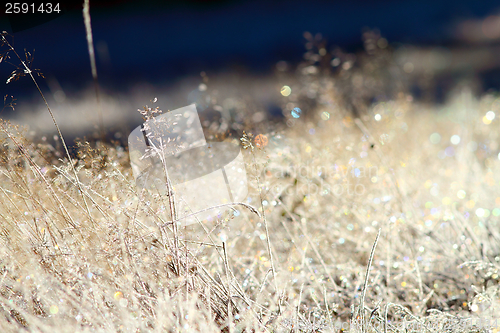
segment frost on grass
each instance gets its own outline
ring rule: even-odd
[[[385,327],[390,331],[402,331],[402,322],[425,326],[437,333],[447,326],[468,333],[480,318],[493,322],[498,311],[499,251],[498,145],[495,119],[483,121],[488,111],[499,112],[496,96],[488,95],[477,101],[465,92],[438,114],[403,99],[375,105],[362,119],[361,128],[341,114],[333,112],[326,121],[321,117],[324,107],[318,107],[315,119],[297,123],[285,132],[267,133],[267,144],[258,148],[248,135],[244,139],[256,149],[246,150],[250,184],[262,186],[262,203],[255,187],[248,201],[266,212],[278,284],[273,284],[262,219],[240,208],[236,217],[217,220],[179,230],[180,252],[174,257],[171,231],[163,227],[168,218],[168,206],[162,198],[136,192],[126,152],[122,147],[81,144],[76,167],[91,209],[88,215],[68,164],[53,157],[53,147],[29,142],[20,130],[2,122],[1,199],[1,326],[14,333],[24,326],[34,331],[130,331],[156,329],[195,331],[220,331],[230,317],[235,329],[316,331],[348,324],[355,330],[368,255],[377,229],[383,228],[366,289],[366,330]],[[455,135],[461,136],[458,145],[449,141]],[[439,142],[432,139],[435,132],[442,138]],[[383,115],[380,121],[375,120],[374,113]]]
[[[498,326],[500,249],[499,220],[500,214],[498,140],[499,96],[491,94],[476,98],[464,90],[439,109],[420,105],[402,90],[387,100],[359,107],[355,116],[352,102],[341,100],[350,94],[339,87],[339,80],[353,78],[352,84],[373,77],[383,77],[384,71],[357,73],[350,56],[338,53],[325,65],[339,67],[338,77],[325,74],[314,59],[327,55],[319,43],[317,48],[312,39],[309,58],[313,62],[276,87],[276,95],[284,85],[291,87],[291,94],[282,96],[285,119],[270,132],[246,131],[242,141],[251,193],[245,202],[258,208],[259,215],[239,206],[234,213],[172,232],[168,202],[163,196],[136,190],[126,150],[118,145],[81,142],[72,167],[52,145],[30,141],[22,130],[2,121],[0,139],[0,325],[5,333],[26,329],[36,332],[143,332],[150,331],[221,332],[306,332],[347,330],[354,332],[485,332]],[[366,268],[377,230],[382,229],[369,273]],[[297,106],[303,111],[296,118],[290,112]],[[77,187],[73,166],[82,185]]]

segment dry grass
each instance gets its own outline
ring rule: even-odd
[[[247,203],[259,209],[259,215],[239,205],[237,213],[175,230],[167,198],[136,190],[125,148],[103,142],[79,144],[78,157],[71,161],[49,144],[36,144],[23,130],[3,121],[1,126],[0,165],[0,326],[4,332],[144,332],[148,331],[189,332],[329,332],[333,331],[368,332],[459,332],[498,331],[500,249],[498,223],[500,213],[498,143],[498,119],[483,118],[487,111],[500,112],[498,96],[489,95],[476,99],[464,90],[440,110],[413,102],[405,92],[396,93],[393,100],[359,109],[337,85],[350,77],[342,71],[338,77],[307,70],[291,85],[297,100],[284,99],[283,108],[305,96],[314,102],[300,118],[286,117],[288,128],[265,133],[270,143],[258,148],[250,136],[245,152],[251,191]],[[461,141],[455,145],[449,142],[451,135],[458,135]],[[436,132],[442,137],[439,142],[428,139]]]

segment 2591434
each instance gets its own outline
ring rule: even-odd
[[[60,7],[60,3],[53,3],[49,2],[45,3],[27,3],[29,2],[23,3],[13,3],[9,2],[5,4],[5,14],[27,14],[44,13],[48,14],[55,13],[60,13],[61,11]]]

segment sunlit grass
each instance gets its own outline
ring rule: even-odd
[[[125,146],[101,142],[80,143],[73,163],[53,146],[30,139],[25,131],[2,120],[0,154],[0,322],[3,332],[88,332],[191,331],[206,332],[303,332],[328,331],[405,332],[404,321],[416,331],[445,332],[471,332],[498,327],[500,247],[499,220],[500,211],[498,141],[500,102],[497,95],[472,96],[465,88],[443,106],[418,104],[404,89],[371,104],[359,102],[368,96],[379,96],[385,68],[377,65],[389,56],[382,52],[379,58],[369,58],[354,68],[349,55],[332,55],[326,66],[343,67],[337,73],[322,72],[321,64],[304,62],[296,74],[279,73],[275,93],[282,99],[283,119],[267,125],[273,129],[265,132],[248,120],[261,110],[250,101],[219,99],[222,110],[241,120],[238,128],[248,131],[243,141],[250,192],[246,203],[259,210],[259,215],[243,207],[218,219],[174,230],[167,198],[136,189]],[[377,81],[365,91],[349,90],[371,78]],[[367,269],[370,254],[379,229],[380,235],[371,267]],[[319,47],[316,54],[329,56]],[[367,66],[375,61],[373,72]],[[208,95],[215,91],[209,84]]]

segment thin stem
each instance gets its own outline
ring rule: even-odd
[[[232,304],[231,287],[231,283],[229,273],[229,266],[227,252],[226,246],[226,242],[222,242],[223,246],[224,262],[225,272],[228,286],[227,289],[227,294],[228,300],[227,307],[228,315],[227,319],[228,323],[228,331],[231,333],[232,331],[232,324],[233,320],[232,311]]]
[[[101,139],[104,143],[105,137],[102,113],[100,100],[100,96],[98,78],[96,64],[94,47],[91,23],[91,19],[89,9],[89,0],[85,0],[84,3],[83,10],[84,22],[86,30],[86,36],[88,47],[88,49],[91,65],[93,79],[97,103],[97,109],[99,125],[99,128]]]
[[[188,218],[196,215],[206,211],[227,206],[234,206],[239,205],[243,206],[247,208],[252,212],[256,214],[260,217],[261,217],[260,213],[258,212],[256,208],[248,204],[241,202],[231,202],[233,203],[228,203],[224,204],[216,205],[203,209],[187,215],[185,215],[182,217],[166,223],[162,225],[162,227],[166,227],[166,226],[175,222],[178,222],[186,218]],[[235,208],[230,207],[233,209]]]
[[[365,311],[364,307],[366,292],[368,284],[369,275],[370,269],[372,264],[375,251],[379,238],[381,230],[380,228],[379,230],[376,237],[376,238],[372,247],[366,272],[365,277],[361,299],[360,301],[361,321],[362,333],[366,332],[365,321]]]
[[[256,172],[256,176],[257,184],[259,191],[259,196],[261,207],[263,220],[266,233],[266,240],[267,248],[270,259],[271,268],[273,273],[273,277],[276,293],[278,296],[278,309],[280,315],[282,312],[281,308],[279,292],[277,280],[276,271],[273,258],[268,226],[264,208],[263,203],[264,198],[263,197],[258,168],[257,169],[257,164],[254,152],[254,146],[251,147],[252,156]]]
[[[54,115],[47,102],[38,84],[33,75],[31,70],[21,58],[10,43],[7,40],[2,33],[1,37],[3,41],[18,58],[25,69],[26,73],[28,73],[34,83],[44,102],[58,133],[60,139],[64,148],[65,152],[77,181],[77,185],[85,205],[88,215],[90,218],[92,223],[94,223],[93,219],[84,194],[84,191],[80,183],[78,175],[76,171],[75,166],[72,159],[68,149],[61,131],[58,125]]]
[[[170,218],[172,223],[173,232],[174,250],[175,257],[178,273],[180,269],[179,244],[178,225],[176,221],[177,219],[177,215],[175,205],[175,200],[174,193],[169,175],[166,164],[165,153],[163,146],[163,141],[160,137],[160,149],[152,145],[155,149],[161,150],[159,156],[161,160],[162,166],[166,181],[166,186],[167,192],[170,211]]]

